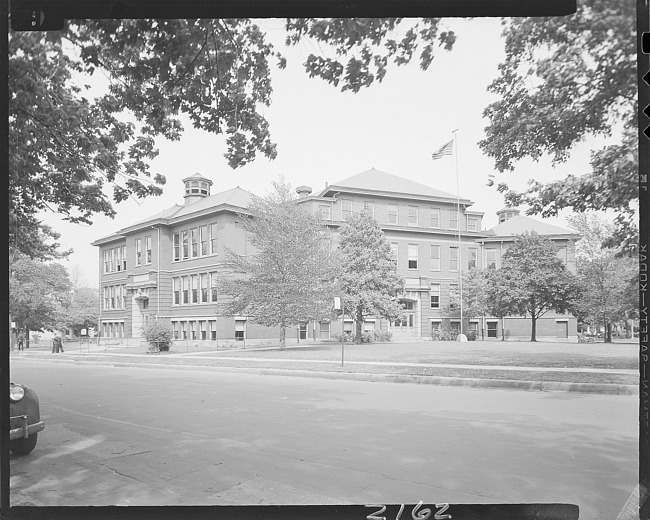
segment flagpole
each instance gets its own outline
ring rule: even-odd
[[[458,128],[452,131],[454,138],[454,148],[457,191],[457,215],[458,237],[458,271],[459,281],[460,329],[460,334],[463,334],[463,305],[462,270],[462,254],[461,231],[461,216],[460,207],[459,184],[458,155],[458,147],[457,134]]]

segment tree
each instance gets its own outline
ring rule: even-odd
[[[635,3],[631,0],[613,3],[606,0],[589,0],[579,3],[576,15],[548,18],[513,18],[503,21],[507,60],[499,66],[500,75],[488,88],[500,98],[483,111],[489,121],[485,139],[479,143],[484,152],[495,160],[496,169],[501,172],[514,170],[516,161],[526,157],[536,160],[549,153],[555,164],[566,161],[575,145],[591,135],[605,137],[610,141],[603,149],[591,151],[591,172],[580,175],[572,174],[561,180],[545,184],[531,180],[528,189],[519,193],[509,189],[505,181],[497,186],[510,206],[529,205],[528,214],[540,214],[544,217],[555,216],[562,208],[571,208],[576,212],[611,209],[617,212],[615,233],[610,237],[612,243],[623,244],[626,253],[636,250],[638,239],[635,213],[638,206],[638,164],[636,112],[636,78]]]
[[[371,315],[380,316],[392,321],[402,316],[402,307],[398,301],[398,297],[404,291],[404,281],[398,273],[395,265],[390,246],[378,223],[369,212],[363,211],[351,215],[341,228],[338,249],[340,264],[339,284],[342,292],[342,302],[347,313],[354,318],[356,325],[355,342],[360,343],[364,318]]]
[[[502,266],[494,277],[499,281],[500,293],[505,288],[511,303],[504,302],[505,309],[511,314],[527,314],[531,319],[531,341],[536,341],[536,324],[538,319],[551,310],[560,313],[571,312],[575,307],[575,303],[579,296],[579,286],[575,276],[568,271],[557,255],[557,250],[552,240],[537,234],[536,233],[519,235],[503,256]]]
[[[65,324],[64,306],[69,297],[71,286],[66,269],[61,264],[53,263],[46,263],[32,260],[23,255],[16,257],[10,266],[9,293],[9,303],[10,319],[15,322],[17,331],[23,331],[28,339],[30,331],[56,330]]]
[[[89,329],[97,326],[100,312],[99,299],[99,290],[86,287],[74,287],[70,293],[70,298],[64,303],[65,315],[65,326],[72,331],[74,335],[77,335],[80,329]]]
[[[526,311],[522,303],[525,296],[513,278],[516,274],[508,267],[497,269],[490,265],[484,272],[486,289],[489,296],[486,300],[486,314],[498,318],[502,324],[502,341],[505,341],[505,329],[503,326],[504,317],[516,315],[525,315]]]
[[[567,219],[570,225],[580,233],[582,237],[576,244],[576,259],[578,275],[582,289],[582,296],[577,307],[578,315],[583,321],[597,325],[602,323],[605,331],[605,342],[611,342],[612,322],[634,318],[638,310],[638,266],[632,258],[617,255],[618,249],[603,246],[614,232],[613,226],[596,215],[581,214]],[[629,294],[635,295],[632,299]]]
[[[248,208],[250,215],[242,215],[243,224],[256,253],[250,257],[242,256],[236,251],[228,251],[224,265],[232,274],[221,278],[218,290],[230,298],[219,306],[225,315],[246,315],[253,322],[268,326],[280,326],[280,344],[284,349],[287,327],[311,321],[330,318],[333,301],[334,266],[329,251],[329,237],[320,216],[308,213],[304,206],[298,204],[290,185],[281,180],[273,183],[274,191],[265,198],[254,197]]]
[[[474,267],[463,273],[463,279],[462,283],[463,287],[462,297],[463,311],[464,315],[468,318],[476,318],[488,315],[488,302],[492,295],[489,291],[487,272],[488,271]]]
[[[59,238],[33,232],[43,226],[36,216],[42,209],[60,213],[71,222],[90,223],[92,214],[115,215],[114,202],[160,194],[165,178],[149,169],[149,161],[158,155],[155,138],[179,139],[183,129],[177,114],[185,113],[195,127],[225,137],[228,149],[226,155],[231,168],[241,167],[261,155],[273,160],[277,153],[263,109],[271,103],[270,61],[284,69],[287,60],[267,42],[264,32],[249,19],[163,20],[149,19],[119,20],[70,20],[62,32],[9,32],[9,146],[10,242],[29,255],[49,247],[33,247],[35,239]],[[286,21],[287,45],[294,45],[306,38],[335,47],[337,60],[310,55],[305,65],[308,73],[355,92],[384,76],[389,58],[399,65],[409,62],[420,46],[420,66],[426,69],[432,61],[434,44],[450,50],[456,37],[451,31],[441,30],[439,19],[418,20],[356,18],[352,19],[290,19]],[[109,81],[108,92],[92,100],[85,82],[100,69]],[[393,35],[402,23],[410,25],[404,36],[394,39]],[[356,56],[349,52],[355,46],[361,50]],[[31,243],[18,237],[32,236]]]

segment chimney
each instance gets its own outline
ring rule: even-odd
[[[296,191],[301,199],[305,198],[311,194],[312,192],[312,188],[308,186],[302,186],[296,187]]]
[[[210,196],[210,187],[213,183],[212,181],[206,178],[199,173],[196,173],[182,180],[185,186],[184,198],[185,198],[184,204],[187,205],[202,199],[206,197]]]

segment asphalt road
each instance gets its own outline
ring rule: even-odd
[[[634,489],[638,478],[638,397],[468,388],[255,375],[205,371],[67,364],[25,359],[12,361],[12,380],[34,387],[41,399],[41,414],[46,426],[32,455],[11,458],[11,505],[156,505],[402,503],[510,503],[557,502],[579,504],[581,520],[615,519]]]

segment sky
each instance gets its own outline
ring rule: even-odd
[[[142,200],[129,200],[114,206],[118,214],[113,219],[97,214],[91,226],[67,223],[51,213],[43,219],[61,233],[62,248],[72,248],[75,252],[62,264],[81,275],[81,285],[97,287],[99,282],[99,251],[91,242],[183,201],[183,178],[199,172],[213,181],[212,194],[238,186],[262,197],[271,190],[271,183],[282,175],[293,187],[309,185],[314,192],[372,167],[455,195],[457,188],[455,161],[451,155],[435,161],[431,157],[432,152],[453,138],[453,131],[457,128],[459,196],[475,201],[472,210],[484,212],[484,229],[497,225],[496,211],[505,206],[503,196],[487,184],[490,173],[517,189],[524,190],[529,179],[547,181],[564,178],[568,173],[579,175],[589,172],[589,150],[598,144],[591,141],[578,145],[567,162],[553,167],[549,157],[536,162],[522,159],[512,173],[498,174],[491,159],[483,155],[478,145],[487,124],[482,111],[497,98],[486,89],[498,74],[498,65],[505,57],[499,18],[469,19],[445,19],[444,25],[457,33],[453,51],[438,50],[428,71],[421,71],[417,61],[402,67],[390,66],[384,80],[356,93],[343,92],[319,79],[308,77],[301,65],[315,48],[307,42],[296,48],[284,48],[283,21],[271,19],[257,21],[287,59],[287,69],[272,69],[273,103],[262,111],[270,124],[272,140],[277,143],[278,157],[272,161],[262,158],[233,171],[224,156],[226,138],[194,129],[189,121],[184,122],[185,132],[180,142],[157,140],[161,154],[151,163],[153,173],[162,173],[167,179],[163,195]],[[556,219],[545,219],[549,223],[566,227],[565,214]]]

